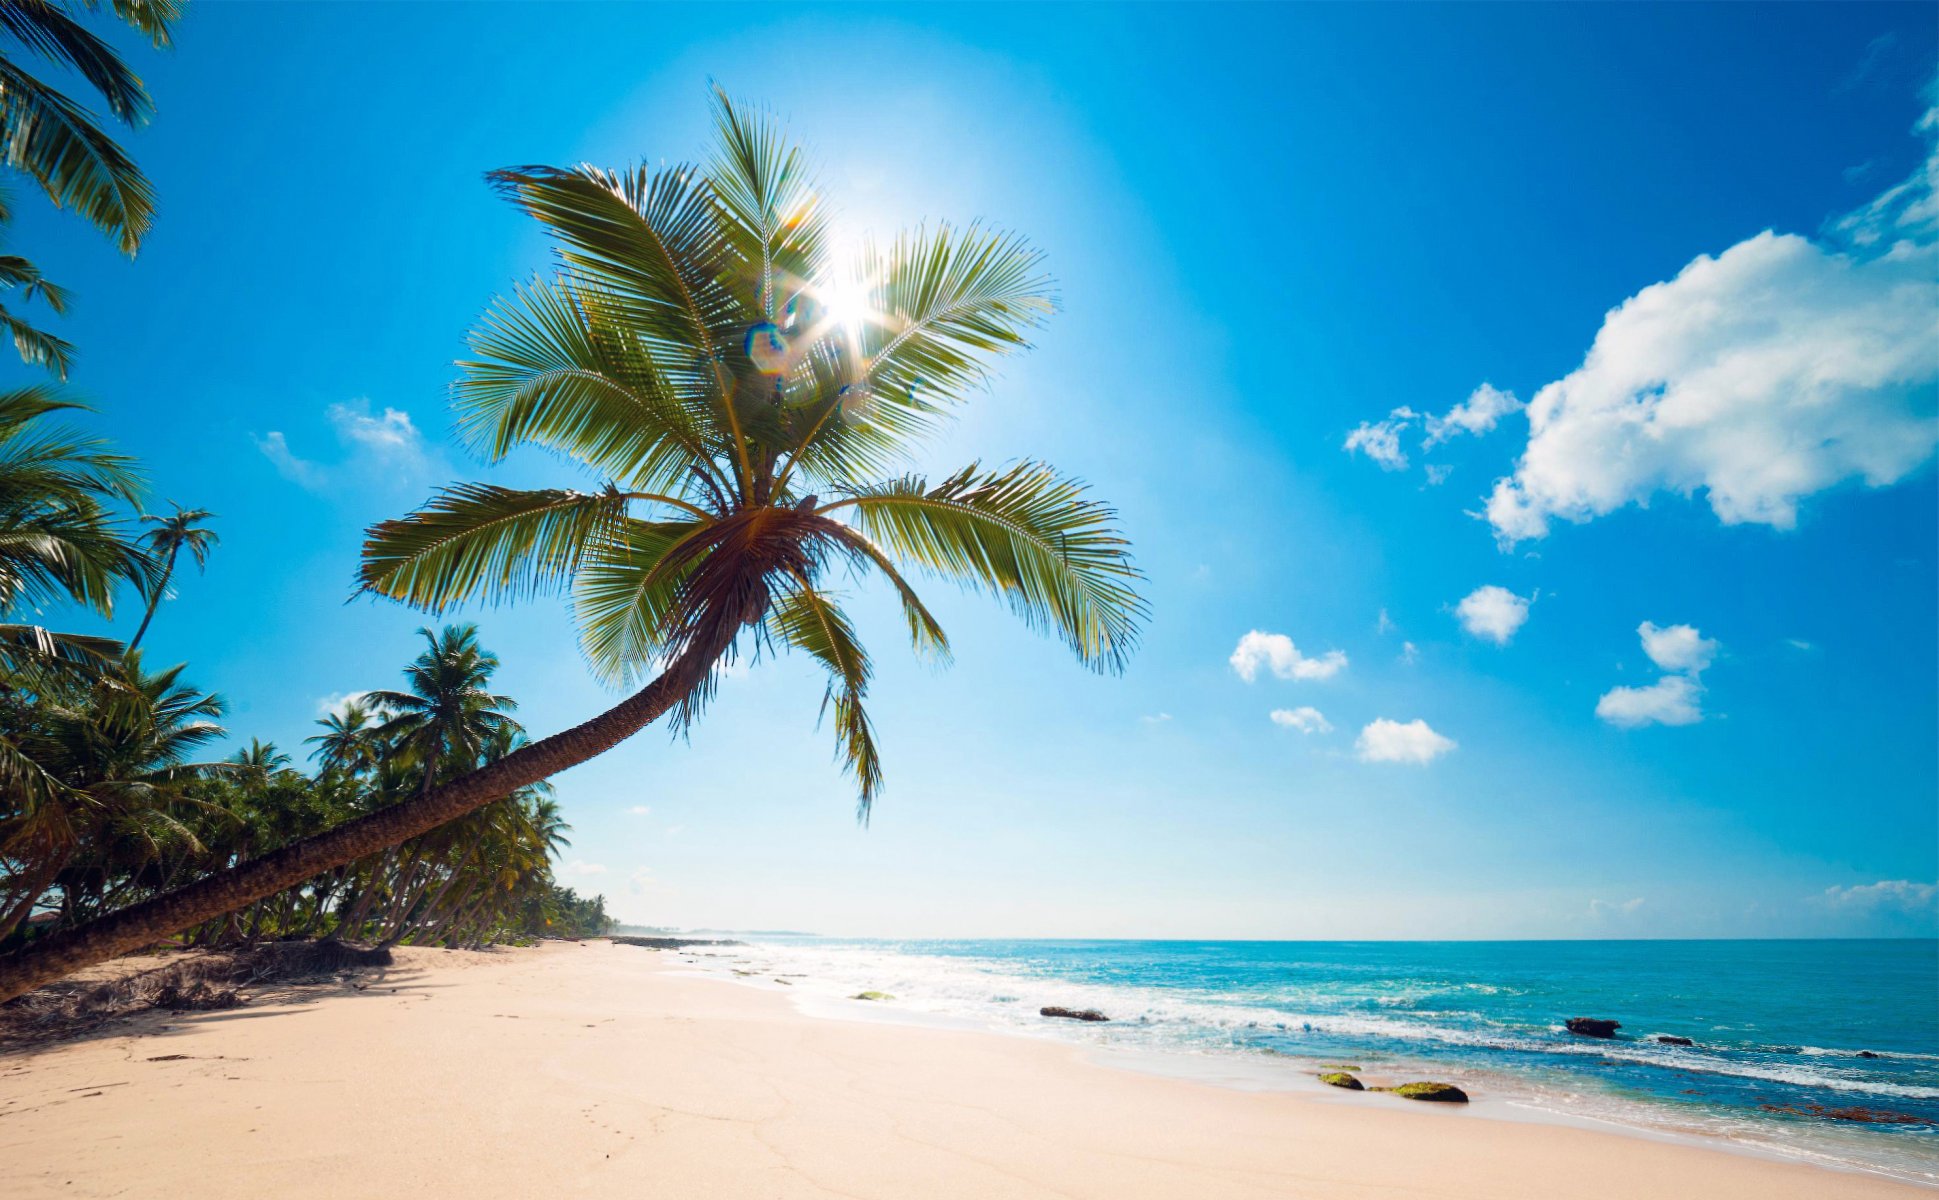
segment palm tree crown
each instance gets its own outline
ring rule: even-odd
[[[130,650],[138,647],[161,601],[165,596],[179,556],[184,549],[191,553],[198,570],[205,570],[209,552],[219,541],[219,536],[204,524],[216,515],[205,509],[187,509],[171,501],[174,512],[166,516],[143,514],[141,520],[156,527],[143,534],[141,540],[161,567],[160,576],[149,589],[148,601],[143,620],[129,643]]]
[[[911,569],[992,593],[1095,669],[1121,669],[1146,612],[1114,513],[1075,481],[1036,461],[990,470],[973,464],[936,482],[894,469],[987,374],[989,357],[1024,348],[1026,332],[1054,307],[1039,254],[1017,236],[979,226],[922,228],[837,261],[803,154],[769,119],[753,117],[716,94],[717,155],[706,168],[606,170],[524,167],[493,172],[492,181],[555,235],[560,267],[499,304],[478,329],[456,393],[460,437],[491,460],[533,445],[573,458],[600,480],[592,489],[519,490],[485,483],[451,486],[420,511],[370,529],[361,578],[363,588],[437,612],[465,601],[568,593],[589,662],[608,681],[625,684],[691,649],[731,658],[744,632],[753,646],[803,650],[827,668],[833,723],[865,817],[882,777],[864,701],[872,664],[842,606],[836,572],[881,578],[897,594],[916,650],[945,656],[948,638],[907,578]],[[674,718],[689,721],[714,685],[712,669],[682,699]]]

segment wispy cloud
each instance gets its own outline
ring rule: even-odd
[[[1649,686],[1617,686],[1599,698],[1595,713],[1607,723],[1623,728],[1637,728],[1649,725],[1684,726],[1702,721],[1701,699],[1705,691],[1698,677],[1710,666],[1721,647],[1718,641],[1704,637],[1695,627],[1687,624],[1660,626],[1645,620],[1636,629],[1644,652],[1657,667],[1669,673]]]
[[[1330,733],[1334,728],[1316,707],[1301,706],[1293,709],[1276,709],[1271,711],[1270,718],[1274,723],[1282,727],[1295,729],[1305,734]]]
[[[319,698],[316,704],[316,716],[320,719],[333,715],[342,716],[350,705],[360,701],[369,694],[368,690],[343,693],[335,693]]]
[[[345,404],[333,404],[324,412],[342,452],[335,461],[327,463],[297,456],[284,432],[274,429],[252,441],[283,477],[306,489],[320,492],[374,478],[415,480],[424,477],[431,469],[431,452],[408,412],[388,407],[374,414],[367,398]]]
[[[1623,901],[1608,901],[1600,899],[1592,899],[1589,907],[1591,915],[1597,917],[1634,915],[1645,903],[1645,899],[1640,896]]]
[[[1928,913],[1939,909],[1939,884],[1900,879],[1879,881],[1871,884],[1828,887],[1816,900],[1832,909],[1851,912],[1895,911],[1916,914]]]

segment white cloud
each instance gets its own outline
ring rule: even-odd
[[[1376,632],[1383,635],[1394,631],[1397,627],[1391,619],[1387,609],[1383,607],[1379,611],[1376,626]]]
[[[1497,645],[1506,645],[1527,619],[1531,600],[1497,585],[1486,585],[1476,589],[1458,603],[1455,612],[1464,629],[1471,635],[1493,641]]]
[[[649,815],[652,811],[651,806],[641,805],[635,805],[628,808],[627,812],[633,815],[640,816]]]
[[[1933,315],[1939,301],[1939,148],[1935,146],[1918,174],[1834,225],[1827,242],[1767,231],[1718,253],[1696,257],[1674,279],[1647,287],[1608,313],[1580,368],[1541,389],[1529,406],[1530,436],[1511,477],[1498,481],[1485,513],[1504,544],[1545,536],[1556,518],[1580,523],[1666,492],[1689,497],[1701,491],[1720,522],[1792,527],[1802,499],[1852,479],[1880,488],[1905,478],[1929,458],[1939,437],[1931,396],[1939,371],[1939,343]],[[1919,125],[1939,142],[1938,108]]]
[[[1423,469],[1425,478],[1428,486],[1441,486],[1452,473],[1453,467],[1443,464],[1428,464]]]
[[[1173,718],[1168,712],[1161,712],[1154,714],[1146,715],[1139,718],[1142,723],[1153,725],[1170,722]]]
[[[1645,899],[1640,896],[1624,901],[1607,901],[1600,899],[1592,899],[1589,908],[1592,916],[1601,917],[1613,915],[1627,916],[1634,913],[1644,905]]]
[[[1692,679],[1682,675],[1669,675],[1646,687],[1616,687],[1599,697],[1595,715],[1611,724],[1623,728],[1636,728],[1652,724],[1679,726],[1693,724],[1703,720],[1700,705],[1703,688]]]
[[[1511,393],[1484,383],[1473,391],[1467,400],[1454,406],[1444,416],[1427,418],[1425,445],[1430,447],[1462,434],[1480,435],[1491,431],[1504,416],[1524,410],[1525,405]]]
[[[421,477],[431,466],[425,440],[407,412],[387,407],[380,414],[372,415],[368,399],[359,399],[348,404],[330,404],[325,415],[346,455],[336,464],[326,464],[296,456],[283,432],[273,430],[253,440],[259,451],[274,464],[281,475],[307,489],[322,491],[353,476],[380,473],[389,479]]]
[[[576,859],[560,865],[556,873],[563,878],[591,878],[606,874],[609,868],[603,864]]]
[[[1343,651],[1332,650],[1316,657],[1305,657],[1287,635],[1252,630],[1243,636],[1229,659],[1231,666],[1244,681],[1253,682],[1262,666],[1280,679],[1301,680],[1327,680],[1347,667],[1348,659]]]
[[[341,717],[352,703],[360,701],[369,694],[368,690],[344,693],[333,693],[319,699],[316,703],[316,715],[320,719],[334,715]]]
[[[1275,724],[1288,728],[1296,729],[1305,734],[1328,733],[1335,727],[1323,717],[1320,711],[1311,706],[1301,706],[1293,709],[1275,709],[1270,714],[1270,718]]]
[[[1919,913],[1939,908],[1939,884],[1899,880],[1883,880],[1872,884],[1828,887],[1821,897],[1821,902],[1835,909],[1860,911],[1895,910],[1911,913]]]
[[[1364,727],[1355,744],[1357,756],[1362,762],[1391,762],[1424,765],[1436,758],[1457,748],[1457,743],[1431,729],[1424,720],[1418,719],[1404,723],[1381,717]]]
[[[1404,665],[1413,665],[1419,660],[1419,651],[1416,645],[1410,641],[1404,641],[1398,660]]]
[[[1349,454],[1357,451],[1363,453],[1380,465],[1383,470],[1393,471],[1406,469],[1409,461],[1400,444],[1400,432],[1419,417],[1410,409],[1403,407],[1392,410],[1387,419],[1377,422],[1363,422],[1348,434],[1343,447]]]
[[[1797,650],[1808,653],[1816,649],[1815,645],[1811,642],[1807,640],[1796,638],[1785,638],[1786,644]]]
[[[1666,671],[1699,674],[1709,666],[1721,644],[1716,640],[1703,638],[1697,629],[1687,624],[1659,627],[1646,620],[1637,629],[1645,654],[1660,668]]]

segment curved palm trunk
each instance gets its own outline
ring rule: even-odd
[[[150,597],[148,605],[141,624],[126,646],[131,651],[137,648],[150,624],[171,577],[179,551],[179,546],[171,553],[162,575]]]
[[[173,933],[237,909],[361,857],[384,850],[603,753],[657,719],[700,685],[739,629],[723,621],[724,628],[705,644],[695,645],[676,657],[659,677],[619,705],[579,725],[519,749],[490,765],[452,781],[419,798],[373,813],[86,924],[57,932],[21,951],[0,959],[0,1003],[79,969],[140,948]]]

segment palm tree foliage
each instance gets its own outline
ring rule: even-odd
[[[29,71],[23,59],[31,56],[77,77],[95,92],[115,120],[134,128],[151,118],[154,106],[142,81],[107,41],[86,27],[79,18],[102,7],[96,0],[0,0],[0,151],[5,165],[30,174],[58,207],[71,208],[115,240],[124,253],[133,254],[153,221],[154,197],[150,183],[128,155],[101,128],[94,114]],[[186,10],[184,0],[111,0],[112,14],[160,49],[170,47],[172,26]]]
[[[947,413],[987,380],[990,358],[1016,350],[1054,303],[1039,254],[1014,234],[943,224],[861,247],[851,261],[837,261],[804,155],[774,124],[716,96],[717,154],[705,168],[512,168],[489,178],[555,236],[560,268],[500,301],[476,332],[455,394],[460,438],[492,461],[531,445],[574,459],[598,481],[592,488],[523,490],[481,483],[448,487],[420,511],[371,529],[361,576],[362,587],[437,613],[469,600],[513,600],[556,591],[570,596],[586,658],[603,679],[629,685],[692,647],[798,649],[826,668],[833,727],[866,815],[883,778],[867,712],[871,660],[844,608],[843,583],[878,577],[899,597],[916,650],[946,655],[949,641],[910,580],[912,574],[945,579],[996,595],[1033,626],[1062,638],[1087,666],[1115,671],[1133,648],[1145,609],[1113,511],[1044,463],[966,467],[936,482],[895,469]],[[689,721],[712,688],[711,671],[674,711]]]
[[[305,775],[276,745],[252,739],[222,762],[196,760],[223,733],[221,699],[183,684],[181,666],[150,673],[131,652],[90,685],[73,678],[44,694],[0,699],[0,731],[66,784],[61,804],[0,811],[0,942],[38,907],[68,926],[418,794],[427,764],[443,774],[467,772],[512,750],[521,736],[507,698],[484,691],[497,659],[479,646],[472,626],[427,633],[428,650],[406,669],[407,691],[370,693],[354,714],[324,717],[315,753],[317,772]],[[604,933],[610,924],[600,898],[583,899],[554,883],[550,863],[568,843],[557,804],[541,785],[519,791],[395,848],[325,873],[187,932],[191,944],[218,945],[297,936],[329,936],[387,942],[432,940],[451,945]]]
[[[857,782],[863,820],[881,788],[882,769],[866,708],[872,662],[844,608],[844,585],[880,580],[898,597],[916,651],[943,656],[950,643],[909,576],[941,579],[994,595],[1098,671],[1122,669],[1147,612],[1115,513],[1073,479],[1031,460],[993,469],[971,464],[934,482],[906,470],[913,452],[1054,307],[1040,255],[1015,235],[979,226],[930,226],[837,258],[804,154],[774,124],[716,96],[717,151],[707,166],[613,170],[533,166],[494,171],[490,181],[552,233],[559,265],[498,303],[475,332],[455,395],[459,437],[491,461],[530,446],[573,460],[594,482],[581,488],[516,489],[484,482],[447,487],[419,511],[368,530],[359,587],[438,614],[467,601],[569,596],[588,663],[606,681],[639,689],[605,712],[538,741],[496,740],[497,757],[378,761],[376,795],[416,794],[245,859],[0,959],[0,1000],[84,966],[374,861],[404,896],[424,896],[421,863],[467,852],[423,842],[618,744],[667,714],[682,729],[710,698],[722,665],[741,654],[798,649],[823,666],[839,753]],[[326,745],[351,746],[352,729],[330,729]],[[360,899],[349,927],[360,932],[371,904]]]
[[[138,647],[149,626],[173,576],[177,561],[183,549],[189,551],[198,569],[205,570],[209,552],[219,541],[219,536],[204,524],[216,515],[205,509],[187,508],[170,502],[174,511],[167,516],[143,515],[141,520],[156,527],[142,534],[141,541],[161,569],[150,590],[143,619],[129,643],[130,650]]]

